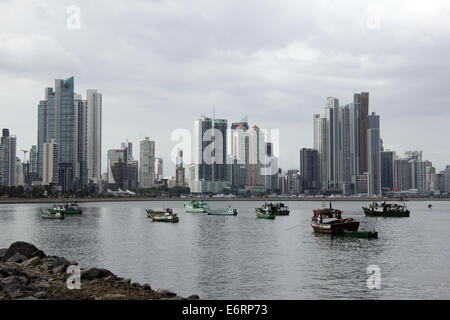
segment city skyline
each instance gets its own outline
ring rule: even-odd
[[[0,117],[0,127],[9,128],[18,135],[18,150],[26,149],[35,144],[36,123],[32,117],[22,117],[33,112],[36,100],[42,99],[42,89],[55,78],[66,79],[75,74],[78,91],[83,92],[94,86],[104,94],[104,120],[102,154],[102,168],[106,168],[106,151],[115,147],[118,141],[128,139],[136,143],[146,135],[157,141],[156,154],[163,158],[167,172],[174,172],[175,166],[168,156],[171,148],[170,133],[177,128],[193,129],[188,117],[211,113],[215,104],[217,116],[233,122],[248,114],[252,122],[263,128],[280,128],[281,147],[280,166],[284,168],[297,168],[298,149],[312,146],[312,125],[309,116],[324,104],[327,96],[333,96],[345,103],[352,101],[352,92],[370,91],[373,110],[382,116],[380,127],[385,149],[392,149],[401,154],[408,150],[422,150],[439,171],[447,165],[449,153],[443,140],[450,115],[445,106],[450,99],[445,87],[447,66],[441,63],[449,50],[446,39],[447,28],[438,21],[445,21],[448,4],[444,2],[423,3],[414,0],[406,6],[387,2],[374,4],[359,1],[336,10],[319,1],[306,7],[300,3],[288,2],[281,7],[271,2],[253,3],[252,24],[241,19],[247,9],[230,2],[223,5],[209,3],[197,8],[184,4],[151,3],[129,6],[104,4],[100,16],[91,3],[81,1],[81,26],[79,30],[68,30],[66,6],[62,3],[30,4],[30,9],[24,11],[20,2],[11,1],[0,4],[0,25],[9,32],[0,48],[1,57],[0,93],[2,108],[9,110]],[[117,25],[113,12],[120,12],[123,20],[136,22],[131,26]],[[10,21],[18,9],[28,24],[16,24]],[[366,23],[374,12],[378,14],[379,25]],[[227,28],[222,23],[230,19],[234,22]],[[184,33],[183,38],[178,37],[181,29]],[[87,54],[92,49],[97,54]]]

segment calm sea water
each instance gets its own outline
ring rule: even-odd
[[[254,208],[261,202],[229,202],[240,211],[237,217],[210,216],[183,212],[183,202],[153,202],[87,203],[81,205],[85,212],[80,216],[69,216],[64,220],[43,220],[38,210],[48,208],[52,204],[26,204],[0,205],[0,248],[9,246],[13,241],[22,240],[33,243],[47,253],[63,256],[78,261],[82,268],[104,267],[123,277],[142,283],[148,282],[152,287],[169,289],[183,296],[198,294],[204,299],[450,299],[450,202],[432,202],[433,208],[427,209],[428,202],[407,202],[411,212],[411,218],[366,218],[361,209],[363,202],[335,202],[334,207],[344,210],[344,216],[354,217],[361,222],[360,229],[376,229],[380,237],[375,240],[331,237],[313,234],[310,224],[313,209],[321,206],[321,202],[285,202],[291,209],[291,215],[270,220],[256,219]],[[155,223],[146,217],[145,208],[171,207],[181,216],[178,224]],[[381,268],[381,290],[367,289],[367,267],[375,264]],[[211,209],[226,207],[226,202],[210,201]]]

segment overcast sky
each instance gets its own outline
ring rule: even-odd
[[[402,155],[407,150],[417,149],[440,170],[450,162],[449,126],[450,122],[450,1],[360,1],[283,1],[243,0],[175,1],[48,1],[0,0],[0,128],[7,128],[18,137],[18,150],[30,148],[37,141],[37,104],[44,96],[44,87],[54,87],[54,79],[65,79],[74,75],[76,92],[85,95],[86,89],[97,88],[103,95],[103,171],[106,171],[106,150],[118,147],[126,138],[134,143],[134,156],[138,158],[139,141],[147,136],[156,141],[156,154],[165,161],[165,176],[174,175],[174,165],[170,163],[169,153],[176,143],[170,141],[171,133],[178,128],[193,130],[194,120],[202,115],[212,116],[213,104],[216,110],[216,116],[234,122],[248,115],[250,125],[280,129],[280,166],[285,169],[299,168],[299,149],[313,145],[313,113],[323,114],[327,96],[337,97],[342,105],[351,102],[355,92],[370,91],[370,110],[381,115],[381,133],[385,148],[393,149]],[[67,10],[72,4],[81,8],[79,29],[70,29],[77,26]]]

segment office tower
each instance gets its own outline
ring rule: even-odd
[[[176,165],[176,186],[180,187],[184,187],[185,185],[185,169],[183,165],[183,150],[178,150],[177,154]]]
[[[194,152],[195,174],[194,180],[191,185],[191,192],[196,193],[214,192],[215,193],[222,192],[224,188],[228,185],[227,166],[226,162],[227,152],[227,120],[221,119],[213,119],[202,116],[194,122]]]
[[[149,137],[145,137],[145,139],[140,142],[140,156],[139,179],[139,188],[153,188],[155,179],[155,167],[154,169],[155,161],[155,142],[150,140]]]
[[[16,169],[16,147],[17,143],[15,135],[10,135],[9,129],[2,129],[2,136],[0,140],[0,185],[7,186],[15,186],[17,182]]]
[[[351,183],[352,166],[351,147],[351,139],[352,135],[351,130],[351,114],[350,105],[346,105],[339,108],[339,133],[340,145],[339,143],[340,151],[340,174],[339,172],[340,181],[339,183],[342,189],[345,189],[349,187]]]
[[[248,152],[249,156],[248,159],[248,164],[246,167],[246,186],[252,189],[256,186],[264,186],[264,177],[262,174],[262,168],[264,171],[262,164],[263,159],[260,158],[267,156],[264,152],[265,144],[265,139],[263,133],[258,126],[254,125],[248,132]]]
[[[131,158],[127,160],[127,180],[126,187],[129,189],[136,189],[138,186],[138,182],[139,170],[138,161]],[[129,155],[127,152],[127,156]]]
[[[430,190],[434,190],[431,188],[432,180],[432,176],[436,174],[436,169],[433,167],[431,163],[429,165],[427,162],[426,166],[425,171],[426,169],[425,175],[426,173],[426,189],[432,191]]]
[[[42,181],[44,185],[58,185],[59,183],[60,160],[59,159],[59,146],[54,138],[49,141],[43,144],[43,179]]]
[[[302,185],[302,179],[300,174],[298,170],[292,169],[282,174],[281,185],[281,193],[284,194],[299,194],[303,192]]]
[[[243,164],[248,164],[249,160],[249,139],[248,134],[249,126],[247,122],[241,122],[231,124],[230,143],[230,153],[232,157],[237,159],[238,163]]]
[[[368,133],[369,102],[369,92],[363,92],[360,94],[355,94],[354,99],[355,99],[354,103],[359,105],[359,123],[360,135],[359,158],[360,156],[359,172],[363,173],[368,171],[369,160],[367,158],[369,154],[367,145],[368,141],[367,135]]]
[[[317,150],[304,148],[300,150],[300,174],[302,178],[302,190],[306,193],[314,194],[318,192],[320,188],[319,173],[319,158]]]
[[[129,160],[133,159],[133,151],[132,142],[127,142],[127,155]]]
[[[244,188],[246,184],[246,174],[249,169],[249,136],[248,134],[249,126],[245,118],[241,122],[232,123],[231,127],[230,138],[230,150],[231,164],[227,167],[229,167],[229,183],[235,192],[239,190]]]
[[[154,164],[155,178],[156,180],[160,180],[163,179],[164,175],[163,170],[163,159],[161,158],[155,158],[155,166]]]
[[[340,146],[339,123],[339,100],[332,97],[327,97],[327,105],[325,109],[325,114],[327,126],[327,159],[328,157],[327,169],[328,173],[327,174],[328,178],[327,185],[328,189],[338,189],[341,187],[340,182],[341,182],[340,173],[340,152],[341,146]]]
[[[278,171],[274,173],[272,172],[271,168],[278,168],[278,159],[274,156],[273,149],[273,143],[271,142],[266,142],[265,145],[265,153],[268,158],[270,158],[271,164],[270,166],[267,166],[263,168],[265,183],[265,189],[274,192],[279,189],[278,182]]]
[[[327,129],[327,125],[326,118],[321,117],[319,114],[315,114],[313,119],[314,121],[314,149],[318,151],[319,167],[319,171],[320,189],[323,190],[328,189],[328,150]]]
[[[379,116],[374,113],[367,117],[367,158],[367,171],[369,174],[369,195],[381,195],[381,175],[380,152],[380,121]]]
[[[111,150],[108,150],[107,167],[107,185],[110,190],[116,191],[119,189],[124,190],[128,187],[127,174],[127,154],[126,149],[115,149]]]
[[[87,100],[83,100],[81,94],[74,94],[74,142],[74,151],[75,159],[73,163],[74,177],[74,185],[76,190],[86,189],[88,181],[87,173],[88,175],[87,158],[87,145],[88,141],[87,132],[87,118],[88,114],[87,105]]]
[[[412,187],[412,173],[411,164],[408,159],[394,159],[394,191],[409,191]]]
[[[450,193],[450,165],[447,165],[444,171],[444,190],[446,194]]]
[[[15,169],[16,171],[16,186],[25,186],[26,184],[25,180],[27,168],[27,163],[22,163],[22,161],[17,156],[16,161]]]
[[[349,109],[350,107],[350,172],[351,176],[356,175],[361,173],[360,170],[360,97],[357,93],[354,96],[354,102],[350,104]]]
[[[189,166],[189,174],[188,185],[191,190],[192,188],[192,183],[195,179],[195,164],[193,163],[192,162]]]
[[[369,187],[370,182],[370,178],[368,172],[365,173],[352,176],[352,182],[354,186],[354,188],[355,194],[360,195],[368,195],[370,191],[370,185]]]
[[[94,89],[89,89],[87,92],[87,172],[88,170],[87,178],[97,186],[99,192],[102,191],[101,163],[102,164],[101,158],[102,152],[102,94]]]
[[[46,88],[45,93],[45,100],[41,100],[38,105],[38,167],[39,175],[42,175],[43,167],[43,144],[54,138],[59,147],[59,156],[60,164],[65,175],[65,183],[62,190],[66,192],[65,188],[72,189],[73,176],[67,176],[73,174],[76,167],[77,156],[75,152],[77,140],[75,136],[77,127],[75,123],[76,119],[75,111],[74,88],[74,77],[65,80],[55,79],[55,91],[51,88]]]
[[[381,188],[383,192],[386,192],[391,191],[394,186],[394,152],[392,151],[384,151],[380,152],[381,174]]]
[[[441,193],[445,193],[445,173],[443,172],[439,172],[441,173],[432,173],[430,179],[430,186],[429,190],[433,192],[436,195],[440,195]]]
[[[404,153],[410,163],[411,171],[411,189],[415,189],[421,192],[427,190],[426,175],[426,168],[427,162],[422,160],[422,151],[408,151]]]
[[[64,81],[60,79],[55,80],[55,105],[56,127],[56,141],[59,145],[60,175],[60,184],[63,191],[73,190],[73,180],[75,175],[77,156],[75,152],[76,138],[75,112],[74,91],[74,78],[72,77]]]
[[[227,165],[226,167],[227,159],[227,128],[228,130],[227,120],[223,119],[213,119],[213,126],[215,130],[213,134],[214,139],[218,139],[219,136],[222,140],[222,146],[218,145],[215,150],[213,154],[213,160],[214,158],[213,167],[213,181],[218,181],[227,182]]]
[[[37,180],[38,167],[37,154],[37,149],[36,145],[33,145],[30,150],[29,153],[29,172],[32,177],[31,181]]]

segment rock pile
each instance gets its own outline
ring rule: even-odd
[[[49,256],[30,243],[22,242],[14,242],[8,249],[0,249],[0,299],[16,299],[87,300],[138,300],[161,299],[186,300],[171,291],[161,289],[153,290],[148,283],[143,285],[136,282],[132,283],[130,279],[120,278],[107,269],[93,268],[86,270],[81,270],[80,283],[80,289],[69,289],[67,283],[72,274],[66,272],[69,266],[77,265],[77,263],[58,256]],[[186,299],[199,299],[198,295],[192,295]]]

